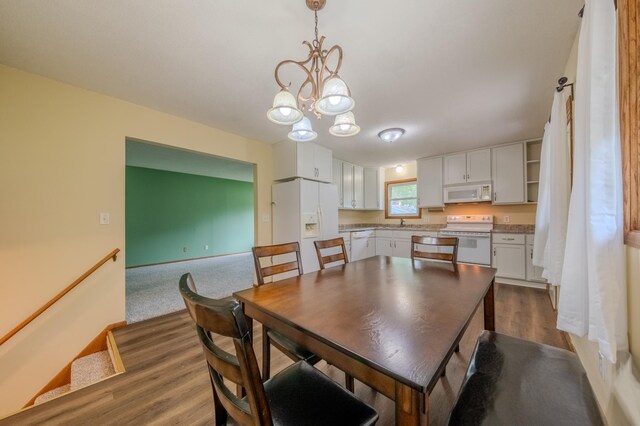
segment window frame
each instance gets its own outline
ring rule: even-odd
[[[422,215],[421,214],[423,210],[419,207],[417,189],[417,178],[411,178],[413,179],[408,179],[392,181],[385,181],[385,219],[421,219]],[[412,182],[416,182],[416,195],[417,215],[390,215],[389,197],[390,193],[389,188],[390,185],[411,183]]]
[[[622,159],[623,193],[624,227],[624,240],[627,245],[640,248],[640,104],[638,98],[640,94],[638,89],[640,81],[638,77],[640,70],[639,47],[640,28],[636,18],[640,13],[640,8],[637,0],[619,0],[618,5],[618,53],[620,132]]]

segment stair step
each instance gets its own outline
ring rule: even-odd
[[[45,402],[70,391],[71,389],[70,383],[51,390],[40,395],[35,399],[34,404],[35,405]]]
[[[101,351],[78,359],[73,362],[71,368],[71,390],[75,390],[87,386],[116,373],[115,371],[108,351]]]

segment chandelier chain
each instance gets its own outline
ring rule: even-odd
[[[315,43],[318,44],[318,17],[317,10],[318,9],[314,10],[315,20]]]

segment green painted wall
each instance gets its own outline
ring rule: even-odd
[[[128,166],[126,170],[126,267],[239,252],[250,250],[254,242],[254,204],[253,183]],[[187,252],[182,251],[187,246]]]

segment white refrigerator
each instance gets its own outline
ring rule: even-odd
[[[338,237],[338,194],[336,185],[301,179],[296,180],[272,184],[272,195],[273,243],[278,244],[297,241],[300,245],[303,268],[304,273],[320,270],[315,250],[314,241],[334,238]],[[289,259],[273,259],[277,263],[290,260]],[[287,276],[284,275],[275,279],[281,279]]]

